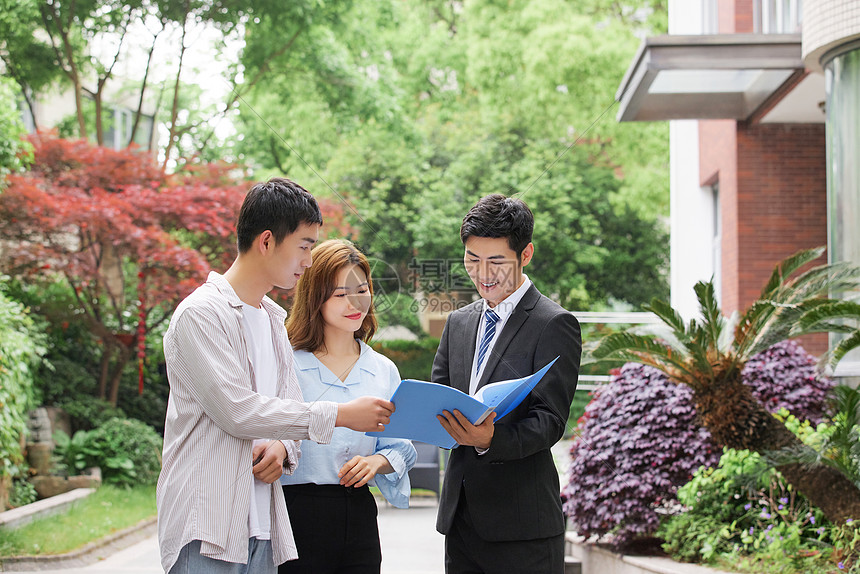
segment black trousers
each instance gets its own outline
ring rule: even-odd
[[[379,574],[381,567],[381,550],[378,531],[376,502],[367,486],[356,488],[333,485],[302,484],[283,486],[288,512],[299,556],[296,560],[279,565],[278,574]]]
[[[466,501],[465,492],[461,492],[452,527],[445,539],[445,574],[564,574],[564,533],[548,538],[510,541],[487,541],[480,537],[475,531]]]

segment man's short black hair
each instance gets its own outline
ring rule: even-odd
[[[461,239],[464,245],[469,237],[507,238],[509,247],[520,257],[524,249],[532,240],[534,225],[534,218],[533,214],[525,202],[517,198],[507,197],[501,194],[492,194],[481,199],[471,208],[463,220],[460,232]]]
[[[242,204],[237,223],[237,241],[239,253],[244,253],[251,249],[254,239],[266,230],[272,231],[276,245],[281,243],[286,236],[296,231],[301,224],[322,224],[322,215],[318,204],[313,196],[300,185],[286,178],[273,178],[264,183],[258,183],[251,187]]]

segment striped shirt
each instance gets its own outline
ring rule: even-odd
[[[251,456],[253,439],[286,440],[290,473],[296,468],[300,454],[297,440],[308,439],[324,444],[330,442],[337,414],[337,403],[325,401],[303,404],[284,323],[286,312],[269,298],[263,297],[262,306],[270,316],[278,369],[276,398],[257,394],[242,318],[242,302],[224,276],[212,272],[206,281],[177,307],[163,341],[170,391],[166,419],[162,470],[157,484],[158,527],[162,566],[167,573],[175,562],[182,547],[193,540],[201,540],[201,555],[229,562],[246,563],[248,559],[249,516],[253,478]],[[298,557],[279,481],[272,484],[271,532],[273,556],[275,565]]]

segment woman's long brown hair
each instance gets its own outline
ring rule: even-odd
[[[336,239],[326,241],[316,246],[312,252],[312,265],[303,274],[297,284],[292,306],[286,325],[290,342],[295,349],[314,352],[324,347],[324,321],[321,311],[322,306],[334,293],[338,271],[348,265],[356,265],[366,273],[371,302],[361,326],[355,333],[355,337],[368,343],[377,329],[373,303],[373,286],[370,266],[366,256],[347,240]]]

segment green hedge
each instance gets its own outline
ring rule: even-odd
[[[10,299],[0,289],[0,476],[8,476],[14,473],[13,467],[23,461],[20,449],[20,436],[26,432],[28,413],[34,403],[33,374],[42,357],[46,353],[44,332],[29,314],[28,309],[19,303]]]
[[[413,379],[427,381],[431,380],[432,365],[439,343],[439,339],[427,337],[414,341],[381,341],[372,343],[372,348],[391,359],[397,367],[402,379]]]

